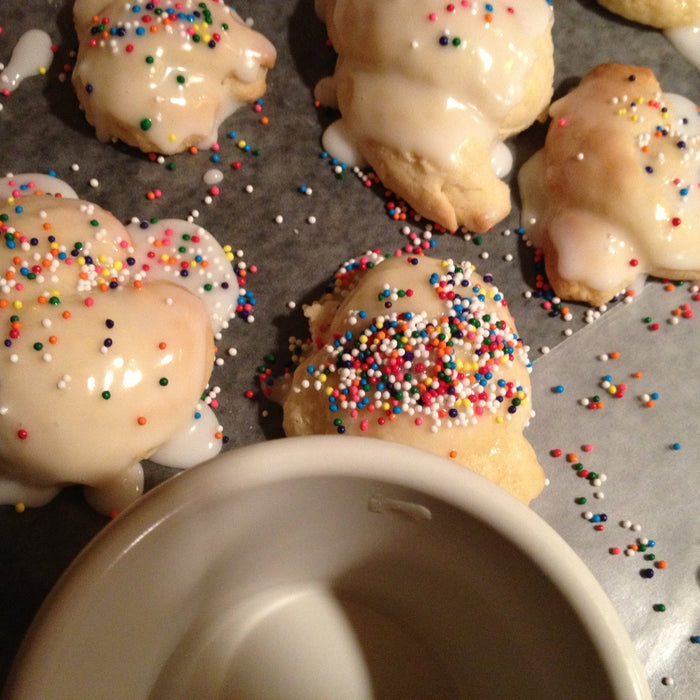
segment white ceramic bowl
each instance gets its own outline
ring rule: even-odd
[[[162,484],[107,527],[73,563],[42,608],[22,648],[7,690],[10,697],[33,698],[335,698],[506,698],[645,698],[649,691],[631,643],[603,590],[567,544],[532,511],[481,477],[427,453],[371,439],[331,436],[280,440],[234,450]]]

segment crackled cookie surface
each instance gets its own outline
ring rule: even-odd
[[[71,189],[56,179],[29,175],[0,180],[0,327],[3,337],[0,360],[0,502],[39,505],[51,499],[61,487],[70,484],[86,485],[90,500],[102,511],[118,510],[138,496],[143,486],[139,460],[150,457],[170,466],[185,467],[216,454],[222,445],[213,411],[199,402],[213,366],[213,332],[226,307],[219,293],[226,291],[235,298],[237,286],[225,271],[228,260],[217,261],[218,252],[204,231],[184,222],[170,221],[167,230],[156,235],[157,224],[127,229],[108,212],[94,204],[75,198]],[[197,281],[195,258],[216,274]],[[192,269],[182,285],[169,271]],[[205,301],[207,283],[214,296]]]
[[[552,8],[546,0],[529,0],[515,4],[498,0],[488,3],[477,0],[437,3],[432,0],[317,0],[317,10],[327,25],[329,37],[338,55],[334,75],[320,82],[315,93],[322,103],[339,107],[342,117],[324,134],[325,149],[344,160],[364,158],[386,186],[405,199],[419,213],[453,230],[460,226],[484,232],[506,216],[510,209],[510,191],[500,177],[510,170],[511,156],[503,141],[508,136],[526,129],[546,108],[551,96],[553,75]]]
[[[618,64],[603,64],[593,69],[573,91],[550,107],[551,122],[544,147],[521,168],[519,182],[523,204],[522,223],[531,242],[544,250],[546,271],[557,296],[600,305],[648,275],[677,280],[694,279],[700,276],[700,119],[696,106],[684,97],[664,93],[649,68]]]
[[[74,19],[79,41],[79,49],[72,77],[78,98],[88,120],[101,141],[121,140],[146,152],[173,154],[193,146],[206,148],[216,141],[218,128],[222,121],[244,103],[253,102],[265,93],[267,69],[275,65],[276,50],[265,37],[249,28],[222,0],[161,0],[156,2],[132,3],[115,0],[76,0],[74,7]]]
[[[351,434],[369,436],[416,446],[455,460],[495,482],[527,504],[544,486],[544,474],[532,449],[522,432],[532,415],[528,356],[501,293],[487,280],[478,275],[471,264],[424,257],[395,257],[386,259],[373,253],[347,263],[337,272],[333,292],[304,309],[310,325],[310,340],[297,344],[296,369],[268,393],[276,392],[284,408],[284,428],[287,435],[322,434]]]

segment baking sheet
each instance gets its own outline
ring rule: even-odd
[[[325,30],[313,13],[313,0],[237,0],[235,9],[275,43],[279,61],[270,75],[261,113],[245,107],[227,121],[220,133],[219,163],[212,162],[212,153],[183,154],[156,162],[132,151],[99,143],[78,109],[66,72],[76,46],[69,2],[58,0],[9,0],[0,5],[0,61],[6,62],[23,31],[44,28],[58,45],[49,74],[26,79],[12,95],[0,97],[0,173],[53,170],[83,197],[111,210],[118,218],[191,217],[241,253],[248,267],[247,288],[255,301],[253,322],[235,319],[218,343],[224,364],[216,369],[211,384],[220,387],[218,415],[231,447],[282,436],[280,411],[257,396],[258,367],[283,359],[288,337],[306,333],[301,307],[322,293],[338,264],[371,248],[393,251],[426,238],[425,222],[395,221],[388,213],[382,187],[367,188],[353,172],[336,173],[332,164],[321,156],[320,133],[336,115],[313,105],[314,82],[332,71],[335,56],[325,44]],[[696,355],[698,319],[676,319],[673,310],[686,303],[700,313],[689,284],[670,289],[652,280],[632,304],[614,304],[593,323],[588,307],[569,303],[571,320],[544,306],[533,292],[537,271],[533,253],[518,234],[517,193],[514,189],[514,211],[508,219],[484,236],[432,234],[433,254],[471,260],[482,274],[490,273],[508,299],[521,335],[531,347],[536,417],[527,431],[551,482],[533,506],[578,552],[612,598],[636,645],[655,697],[691,698],[700,679],[699,648],[690,638],[700,633],[700,517],[698,513],[700,438],[697,431],[700,397]],[[85,504],[79,489],[67,489],[48,506],[19,514],[7,506],[0,510],[0,684],[35,610],[69,562],[106,522]],[[555,94],[561,94],[592,67],[604,60],[643,64],[653,68],[663,88],[700,100],[700,76],[659,33],[613,17],[590,0],[555,0]],[[544,128],[538,125],[511,141],[517,168],[542,142]],[[585,468],[608,476],[598,487],[577,474],[565,456],[576,452]],[[203,175],[213,166],[224,172],[221,193],[208,202]],[[653,540],[656,546],[630,556],[609,551],[638,543],[638,537]],[[173,471],[151,465],[146,472],[149,487],[168,477]],[[614,387],[627,383],[627,390],[614,397],[602,383],[608,374]],[[585,407],[597,394],[604,400],[604,409]],[[597,524],[583,517],[587,510],[608,520]],[[652,408],[639,397],[659,393]]]

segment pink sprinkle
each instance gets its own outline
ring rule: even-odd
[[[582,447],[583,451],[586,452],[591,452],[593,449],[593,445],[591,444],[584,444]]]
[[[557,124],[559,127],[563,127],[567,125],[567,122],[566,118],[560,118],[557,122]]]
[[[616,547],[611,547],[609,550],[610,554],[614,555],[618,555],[621,553],[621,549],[622,548],[614,546]]]
[[[84,304],[88,307],[92,307],[94,304],[94,299],[91,297],[87,297],[84,302]]]
[[[430,13],[429,18],[430,21],[433,22],[437,20],[437,14],[435,13]]]
[[[369,422],[366,420],[362,420],[360,424],[360,428],[363,432],[364,431],[368,430],[369,426]]]

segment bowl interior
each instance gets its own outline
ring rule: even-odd
[[[78,687],[96,696],[172,698],[201,697],[357,698],[382,697],[575,697],[632,697],[638,678],[633,651],[614,618],[606,623],[609,603],[567,546],[525,507],[484,480],[449,463],[413,450],[371,445],[380,466],[363,467],[367,441],[341,439],[342,454],[335,439],[302,438],[234,451],[165,484],[112,524],[67,573],[37,621],[13,681],[29,697],[69,697]],[[548,570],[531,552],[539,550],[555,567]],[[602,623],[600,638],[607,638],[605,649],[590,629]],[[568,567],[563,579],[551,575],[558,565]]]

